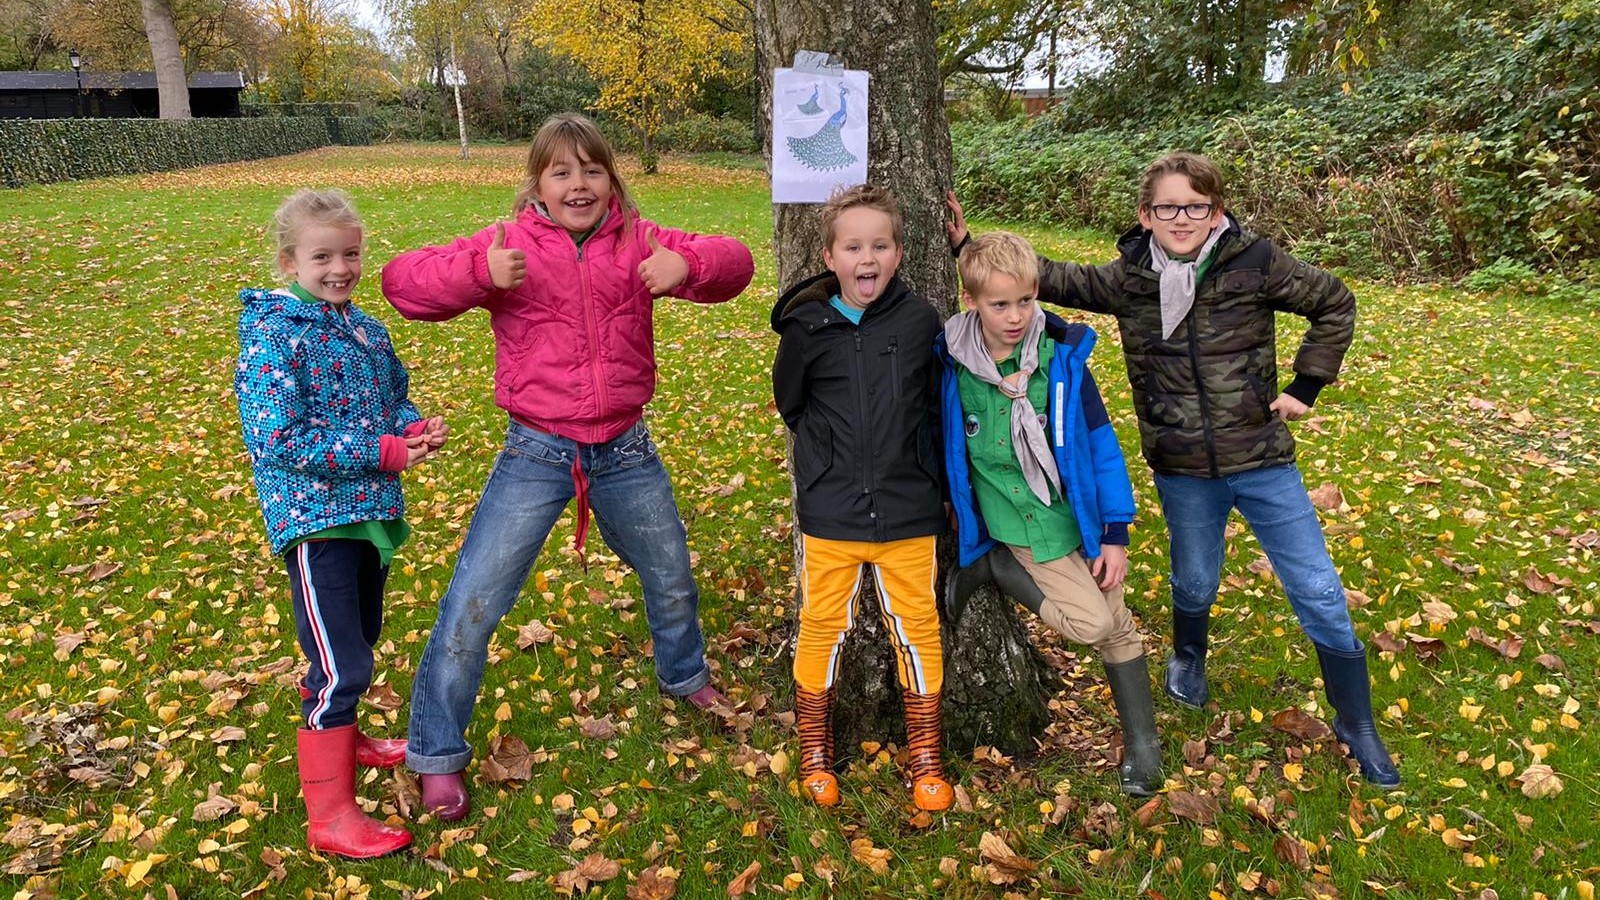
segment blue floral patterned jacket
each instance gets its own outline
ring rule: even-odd
[[[255,484],[273,553],[282,553],[293,540],[337,525],[404,517],[404,505],[399,473],[380,470],[380,437],[399,434],[422,417],[408,397],[408,376],[383,325],[350,304],[307,303],[286,291],[241,290],[242,309],[238,326],[240,352],[234,379],[244,441],[252,462]]]

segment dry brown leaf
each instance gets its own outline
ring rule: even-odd
[[[1326,739],[1331,733],[1331,729],[1318,719],[1295,707],[1291,707],[1273,714],[1272,727],[1277,730],[1291,735],[1303,741],[1318,741]]]
[[[1326,512],[1332,512],[1347,511],[1349,508],[1345,502],[1341,489],[1333,483],[1325,483],[1307,492],[1309,497],[1316,508]]]
[[[995,885],[1012,884],[1029,876],[1037,869],[1037,863],[1016,854],[1000,836],[986,831],[979,839],[979,856],[988,863],[985,869],[990,883]]]
[[[1279,834],[1274,841],[1274,853],[1281,862],[1295,867],[1303,871],[1311,871],[1311,861],[1307,851],[1300,839],[1288,834]]]
[[[1393,653],[1398,653],[1405,649],[1406,642],[1387,632],[1379,632],[1370,640],[1379,650]]]
[[[626,894],[628,900],[672,900],[677,894],[677,878],[663,876],[661,865],[653,865],[640,873],[636,881],[628,887]]]
[[[537,619],[518,628],[515,642],[518,649],[525,650],[535,645],[553,641],[555,636],[553,631]]]
[[[869,838],[858,838],[851,841],[851,854],[854,859],[866,866],[873,872],[880,875],[888,873],[889,861],[893,856],[892,852],[886,849],[875,847]]]
[[[1176,816],[1188,819],[1203,825],[1214,824],[1221,809],[1215,798],[1185,790],[1171,791],[1167,796],[1168,806]]]
[[[229,798],[221,795],[217,795],[208,798],[195,806],[191,816],[193,821],[207,822],[214,821],[236,809],[238,804]]]
[[[1422,605],[1422,613],[1424,620],[1432,624],[1447,624],[1458,617],[1458,613],[1447,602],[1435,601],[1425,601]]]
[[[1532,799],[1540,799],[1557,796],[1564,790],[1564,782],[1548,764],[1536,763],[1526,768],[1517,778],[1521,783],[1521,793]]]
[[[1535,662],[1548,670],[1555,671],[1565,671],[1566,665],[1562,658],[1554,654],[1544,653],[1535,658]]]
[[[1413,632],[1406,632],[1406,638],[1410,646],[1420,659],[1427,661],[1438,659],[1446,649],[1445,643],[1438,638]]]
[[[1524,642],[1522,638],[1514,634],[1509,634],[1505,637],[1498,640],[1492,639],[1479,626],[1471,626],[1467,631],[1467,637],[1471,640],[1496,652],[1505,658],[1514,659],[1520,655]]]
[[[585,737],[596,740],[609,740],[617,734],[617,726],[612,720],[609,713],[601,718],[585,717],[580,723],[580,731]]]
[[[728,884],[726,891],[730,898],[740,897],[752,890],[754,886],[755,880],[762,868],[760,861],[752,861],[743,871]]]
[[[399,710],[404,704],[404,700],[388,682],[371,685],[363,698],[366,703],[384,712]]]
[[[532,776],[533,756],[524,742],[513,736],[494,736],[490,742],[490,752],[480,767],[480,774],[487,782],[498,783],[509,781],[528,781]]]

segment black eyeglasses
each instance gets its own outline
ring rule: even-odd
[[[1195,203],[1185,205],[1163,204],[1154,205],[1149,208],[1156,219],[1164,221],[1175,220],[1178,216],[1181,209],[1188,219],[1198,221],[1209,218],[1217,205],[1209,203]]]

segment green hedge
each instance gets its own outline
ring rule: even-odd
[[[270,117],[258,118],[168,120],[117,119],[0,120],[0,179],[6,187],[132,174],[285,155],[334,144],[370,144],[377,125],[370,117]]]
[[[351,102],[332,102],[270,103],[245,102],[241,106],[244,116],[261,117],[347,117],[360,115],[360,104]]]

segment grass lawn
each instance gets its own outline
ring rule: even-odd
[[[1120,797],[1103,746],[1114,720],[1097,661],[1040,635],[1048,657],[1082,686],[1060,697],[1057,728],[1102,739],[1018,761],[987,752],[950,763],[963,788],[957,810],[931,818],[912,815],[889,746],[862,754],[843,779],[844,803],[820,812],[796,796],[785,672],[772,665],[794,590],[782,424],[770,406],[768,310],[776,295],[768,191],[759,169],[668,161],[661,175],[630,180],[647,216],[670,226],[738,235],[756,251],[757,281],[737,301],[711,308],[664,302],[657,320],[661,384],[649,415],[690,530],[713,666],[750,713],[728,728],[658,696],[637,582],[595,537],[586,574],[572,554],[569,511],[495,643],[474,730],[473,815],[455,828],[419,816],[414,783],[402,773],[365,772],[361,793],[416,833],[415,850],[360,865],[308,853],[294,761],[299,657],[282,563],[267,553],[231,394],[238,288],[273,284],[264,222],[289,188],[333,184],[353,191],[368,222],[368,264],[357,302],[391,326],[423,414],[444,414],[454,430],[446,452],[405,477],[414,535],[392,570],[376,687],[361,711],[368,732],[403,736],[411,676],[505,421],[491,403],[492,341],[482,313],[441,325],[403,322],[378,296],[378,269],[397,252],[472,231],[507,213],[525,150],[485,147],[463,164],[448,145],[333,148],[279,160],[4,192],[0,236],[0,657],[0,885],[9,897],[544,897],[563,892],[628,898],[790,894],[803,897],[1496,897],[1592,898],[1600,870],[1600,699],[1597,688],[1600,578],[1600,320],[1595,307],[1355,281],[1363,313],[1344,379],[1296,429],[1303,472],[1319,503],[1373,666],[1380,725],[1406,782],[1388,793],[1363,784],[1329,740],[1273,725],[1296,708],[1327,721],[1315,658],[1248,534],[1232,539],[1214,631],[1212,710],[1192,713],[1158,700],[1170,790],[1147,805]],[[1159,657],[1167,635],[1164,532],[1137,440],[1112,322],[1091,320],[1103,334],[1097,364],[1140,494],[1128,595]],[[1107,259],[1109,237],[1021,226],[1044,252],[1066,258]],[[1284,317],[1280,348],[1288,363],[1304,323]]]

